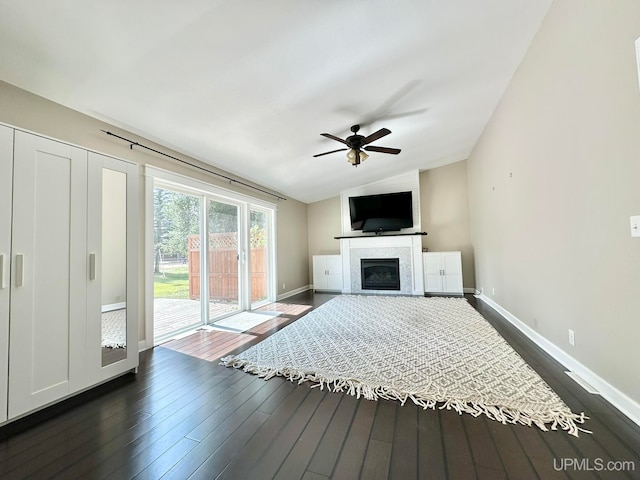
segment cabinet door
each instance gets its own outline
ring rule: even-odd
[[[11,254],[11,227],[12,195],[13,129],[0,125],[0,422],[7,420],[7,399],[8,345],[9,323],[9,287],[10,283],[9,274]]]
[[[327,284],[326,289],[334,291],[341,291],[343,286],[342,269],[342,259],[340,255],[326,255],[327,277]]]
[[[136,240],[137,236],[137,179],[137,166],[110,157],[90,152],[88,172],[88,232],[87,259],[88,263],[87,282],[87,353],[88,382],[92,384],[124,372],[138,365],[137,310]]]
[[[447,252],[442,254],[443,275],[443,283],[444,281],[443,291],[449,293],[463,293],[462,273],[461,254],[460,252]]]
[[[327,288],[327,269],[326,256],[321,255],[313,256],[313,284],[315,290],[323,290]]]
[[[442,272],[443,267],[442,262],[442,255],[439,253],[433,252],[423,253],[424,284],[425,292],[431,292],[435,293],[443,291]]]
[[[61,398],[79,389],[83,385],[86,304],[86,247],[87,151],[23,132],[15,131],[12,247],[9,392],[9,419]]]

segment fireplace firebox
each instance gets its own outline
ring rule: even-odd
[[[363,290],[400,290],[399,258],[366,258],[361,260],[361,281]]]

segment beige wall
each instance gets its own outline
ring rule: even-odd
[[[312,203],[308,205],[308,235],[309,269],[310,275],[312,275],[312,255],[319,255],[340,254],[340,242],[333,237],[341,235],[342,228],[341,223],[341,201],[339,196]],[[313,283],[311,277],[309,283]]]
[[[467,190],[467,165],[465,161],[420,173],[420,209],[422,230],[429,233],[423,240],[423,246],[435,251],[462,250],[464,283],[465,288],[474,288],[474,273],[473,250],[471,246],[469,228],[469,214]],[[314,203],[308,205],[309,255],[330,254],[340,254],[340,242],[333,237],[341,235],[341,206],[340,197],[335,197]]]
[[[0,81],[0,122],[48,136],[143,165],[148,164],[184,175],[215,185],[230,189],[275,203],[275,198],[225,181],[214,176],[138,148],[130,149],[129,144],[104,134],[101,129],[108,130],[193,163],[212,169],[212,167],[180,154],[134,134],[120,129]],[[283,293],[282,284],[286,284],[286,291],[291,291],[308,285],[309,272],[308,265],[306,204],[290,199],[278,202],[277,224],[278,234],[277,242],[278,262],[278,293]],[[140,288],[140,307],[142,312],[144,306],[143,295],[144,289]],[[144,330],[141,325],[140,336],[144,339]],[[142,248],[140,254],[141,262],[144,257]],[[141,221],[141,237],[144,229]],[[140,218],[144,219],[143,211]]]
[[[462,251],[462,266],[463,284],[465,288],[474,288],[474,280],[473,251],[469,229],[469,200],[467,194],[467,160],[431,170],[420,171],[420,211],[422,230],[427,232],[427,236],[422,238],[422,246],[428,248],[430,252]]]
[[[640,3],[636,0],[600,1],[556,0],[469,159],[469,179],[472,239],[476,258],[476,288],[483,288],[485,294],[632,399],[640,403],[640,366],[638,293],[640,289],[640,239],[630,237],[629,216],[640,214],[640,101],[634,42],[640,35]],[[575,347],[568,344],[568,329],[575,330]]]

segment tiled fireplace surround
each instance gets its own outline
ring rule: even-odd
[[[379,236],[365,236],[340,239],[343,273],[343,293],[352,294],[375,294],[424,295],[421,244],[421,235],[381,235]],[[360,260],[364,258],[398,258],[400,273],[400,290],[362,290],[361,285],[361,265]]]

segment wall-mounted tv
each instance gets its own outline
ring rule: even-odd
[[[412,193],[410,191],[402,192],[372,195],[352,197],[349,197],[349,205],[351,225],[351,230],[361,230],[364,232],[374,232],[397,231],[403,228],[409,228],[413,227]]]

